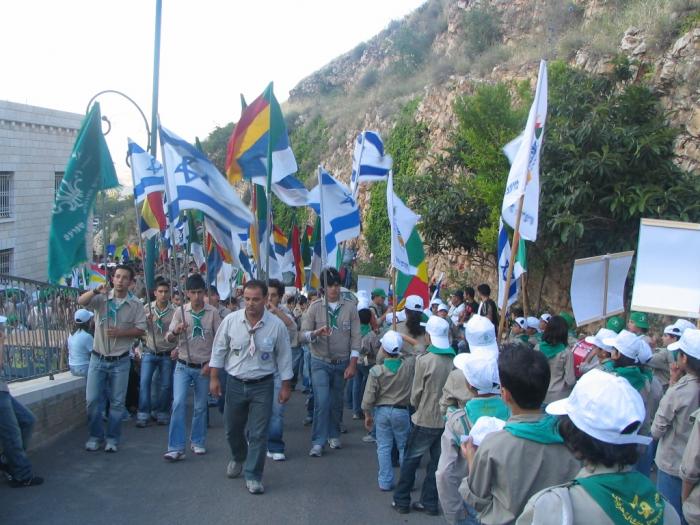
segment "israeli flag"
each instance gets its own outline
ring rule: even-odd
[[[303,183],[293,175],[289,175],[276,182],[272,183],[271,188],[274,194],[284,203],[290,206],[306,206],[308,203],[308,199],[309,193]]]
[[[182,209],[197,209],[226,228],[236,233],[248,229],[254,219],[252,214],[243,203],[231,185],[201,151],[160,125],[159,129],[165,169],[165,183],[169,201],[168,213],[172,222]]]
[[[498,306],[501,307],[503,301],[511,255],[511,248],[507,232],[503,225],[503,221],[499,220],[498,251]],[[507,306],[509,306],[517,300],[519,291],[518,280],[520,276],[523,272],[520,264],[516,262],[508,291],[508,299]]]
[[[132,172],[132,177],[134,188],[134,197],[137,204],[142,202],[148,194],[155,192],[161,192],[165,191],[163,166],[151,155],[145,151],[137,144],[128,138],[128,154]]]
[[[381,138],[378,132],[372,131],[364,131],[358,135],[355,144],[353,155],[351,182],[352,195],[356,197],[360,182],[373,182],[386,180],[391,169],[393,161],[390,155],[384,153],[384,146]]]

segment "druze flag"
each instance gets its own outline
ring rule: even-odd
[[[393,192],[393,174],[389,172],[387,187],[387,207],[391,231],[391,265],[398,270],[409,275],[416,275],[418,268],[410,264],[407,248],[407,242],[411,235],[420,217],[408,208],[398,196]]]

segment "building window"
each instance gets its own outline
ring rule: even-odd
[[[4,219],[13,217],[13,183],[14,173],[10,172],[0,172],[0,219]]]
[[[62,181],[64,174],[64,172],[55,172],[55,181],[54,190],[55,188],[54,196],[56,195],[58,191]]]
[[[0,251],[0,274],[11,274],[12,269],[13,249],[5,249]]]

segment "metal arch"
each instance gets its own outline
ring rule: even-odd
[[[86,114],[88,113],[95,99],[104,94],[110,93],[119,95],[128,100],[139,112],[143,120],[147,135],[147,147],[149,152],[151,148],[150,144],[151,140],[151,130],[146,115],[140,107],[131,97],[120,91],[111,89],[107,89],[99,92],[92,97],[89,101],[86,108]],[[104,135],[107,135],[111,130],[111,123],[106,116],[102,116],[102,120],[108,123],[108,128]]]

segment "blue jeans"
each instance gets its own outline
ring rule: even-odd
[[[462,519],[455,522],[455,525],[479,525],[482,523],[478,519],[478,514],[474,508],[464,503],[464,507],[466,512],[466,516]]]
[[[186,429],[186,424],[185,420],[186,414],[187,394],[190,384],[194,382],[194,405],[190,440],[193,445],[205,447],[207,434],[207,419],[209,384],[209,375],[202,375],[200,368],[192,368],[178,362],[175,368],[173,387],[173,402],[168,437],[168,451],[184,451],[186,443],[185,433]]]
[[[86,396],[89,432],[90,438],[101,441],[105,438],[105,431],[102,418],[104,406],[104,392],[108,392],[108,399],[110,408],[106,436],[107,443],[118,444],[121,433],[121,424],[125,409],[125,400],[128,384],[131,361],[128,355],[114,361],[108,361],[92,354],[90,361],[87,378]]]
[[[9,392],[0,392],[0,447],[7,460],[9,473],[18,481],[26,481],[32,477],[32,469],[26,451],[32,434],[35,418],[31,412],[11,396]]]
[[[285,443],[283,439],[283,427],[284,421],[285,405],[279,403],[278,398],[281,387],[281,380],[278,374],[275,374],[274,383],[274,390],[272,404],[272,411],[270,421],[268,434],[267,449],[269,453],[285,453]]]
[[[300,376],[301,376],[303,382],[303,351],[301,346],[292,348],[292,364],[293,376],[291,381],[294,388],[297,383]]]
[[[89,364],[84,364],[86,365],[72,365],[69,367],[72,375],[78,377],[87,377],[88,369],[89,368]]]
[[[340,423],[342,419],[343,404],[344,374],[348,361],[344,360],[337,364],[327,363],[312,356],[310,360],[312,384],[314,399],[314,410],[312,430],[312,444],[323,447],[329,438],[338,438],[340,434]]]
[[[307,389],[311,389],[311,383],[310,362],[311,356],[310,351],[308,345],[302,345],[302,364],[303,382],[303,386]]]
[[[394,486],[394,474],[392,464],[392,449],[395,442],[399,452],[399,463],[403,464],[404,453],[411,425],[408,409],[401,409],[388,406],[377,406],[374,411],[374,416],[377,444],[377,453],[379,469],[378,474],[378,483],[381,490],[391,490]]]
[[[357,364],[356,374],[353,379],[352,402],[352,406],[353,414],[362,415],[363,412],[361,406],[364,392],[369,372],[370,367],[365,365]]]
[[[143,355],[141,366],[139,394],[138,409],[137,419],[140,421],[148,421],[152,409],[156,411],[156,416],[159,422],[167,421],[168,417],[168,408],[170,400],[170,392],[173,362],[169,355],[164,355],[158,356],[153,353],[148,352]],[[154,400],[150,399],[152,395],[151,386],[154,372],[159,369],[159,376],[157,396]]]
[[[426,475],[422,485],[420,501],[428,510],[438,510],[438,498],[435,475],[441,450],[440,441],[444,428],[430,428],[415,425],[412,430],[407,441],[403,462],[401,466],[399,482],[393,496],[395,503],[401,507],[409,507],[411,502],[410,493],[414,483],[416,472],[424,455],[429,452],[430,457],[426,467]]]
[[[238,463],[244,463],[244,475],[246,480],[261,480],[264,468],[274,389],[274,382],[272,378],[256,383],[244,383],[229,375],[227,379],[224,419],[226,435],[234,461]]]
[[[638,460],[634,468],[640,473],[648,477],[650,476],[652,463],[654,462],[655,450],[651,443],[650,445],[642,446],[642,450],[640,452]]]
[[[657,471],[657,490],[666,498],[681,517],[681,522],[683,525],[687,525],[687,521],[683,517],[681,496],[682,492],[682,482],[681,478],[669,474],[659,469]]]

